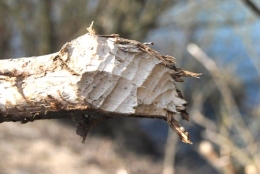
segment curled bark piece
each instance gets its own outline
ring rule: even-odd
[[[167,116],[167,121],[170,126],[178,135],[182,142],[190,144],[192,144],[192,143],[190,139],[189,133],[186,131],[184,127],[180,125],[178,121],[174,119],[174,114],[169,112]]]

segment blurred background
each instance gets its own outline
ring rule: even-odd
[[[260,0],[184,0],[180,1],[172,0],[79,0],[75,1],[63,0],[0,0],[0,59],[36,56],[56,52],[66,43],[86,33],[86,28],[95,20],[94,27],[99,34],[107,34],[118,33],[122,37],[143,42],[150,41],[155,43],[154,48],[162,54],[172,55],[176,58],[177,66],[193,72],[203,73],[200,79],[186,78],[184,83],[177,84],[187,101],[191,122],[181,122],[190,132],[193,145],[188,145],[181,142],[177,136],[168,126],[165,122],[155,119],[119,118],[106,121],[92,129],[84,145],[75,132],[76,128],[70,120],[51,120],[37,121],[23,125],[19,123],[4,123],[0,125],[0,173],[9,174],[51,173],[56,174],[62,173],[121,174],[138,174],[142,173],[157,174],[189,173],[198,174],[202,173],[221,174],[255,174],[260,173],[260,56]]]

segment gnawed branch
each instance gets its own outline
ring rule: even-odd
[[[100,36],[91,32],[65,44],[59,52],[49,55],[36,57],[2,60],[0,62],[0,122],[13,121],[19,121],[23,123],[40,119],[65,118],[71,118],[77,123],[77,133],[82,137],[84,141],[90,128],[94,125],[106,119],[117,117],[134,117],[157,118],[166,120],[184,143],[191,143],[188,132],[173,118],[179,114],[186,120],[190,120],[186,110],[186,102],[175,85],[176,81],[182,81],[182,77],[187,76],[198,77],[199,74],[188,72],[176,67],[173,57],[161,55],[146,45],[136,41],[124,39],[115,34],[111,35]]]

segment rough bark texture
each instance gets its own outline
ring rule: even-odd
[[[186,76],[193,76],[197,78],[198,74],[187,72],[175,66],[174,58],[167,56],[163,56],[159,54],[146,45],[135,41],[120,38],[119,35],[99,36],[91,32],[65,44],[59,52],[49,55],[36,57],[2,60],[0,64],[0,122],[11,121],[19,121],[23,122],[32,121],[38,119],[44,119],[70,117],[76,121],[78,127],[77,133],[82,136],[84,141],[88,131],[92,126],[105,119],[118,116],[131,116],[153,118],[160,118],[166,120],[179,136],[184,143],[191,143],[188,132],[173,118],[179,112],[183,119],[188,120],[189,117],[186,111],[186,102],[175,85],[175,81],[181,81],[181,77]]]

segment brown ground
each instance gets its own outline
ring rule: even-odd
[[[82,145],[80,137],[75,132],[76,128],[54,120],[44,120],[25,124],[15,123],[4,123],[0,124],[0,136],[1,140],[0,147],[0,174],[29,174],[33,173],[42,174],[86,173],[93,174],[106,174],[110,173],[121,174],[134,174],[145,173],[154,174],[161,173],[162,169],[162,159],[156,159],[155,155],[151,155],[152,148],[142,148],[147,146],[147,144],[142,144],[139,139],[145,139],[145,135],[139,134],[138,135],[137,139],[127,139],[128,133],[119,133],[113,134],[114,138],[110,136],[100,136],[100,134],[95,134],[93,129],[92,132],[87,138],[86,143]],[[141,148],[139,154],[138,150],[139,146]],[[146,149],[143,153],[141,149]]]

